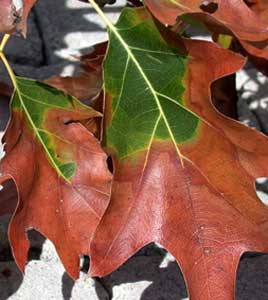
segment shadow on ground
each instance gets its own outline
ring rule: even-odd
[[[104,300],[101,296],[103,293],[102,289],[104,288],[109,296],[109,299],[128,300],[180,300],[187,299],[187,293],[185,283],[180,269],[175,261],[171,258],[166,259],[167,253],[165,250],[157,248],[155,245],[151,244],[130,259],[116,271],[110,275],[100,279],[95,279],[102,284],[96,289],[100,296],[99,299]],[[267,299],[268,293],[268,255],[264,254],[246,253],[241,259],[237,273],[236,286],[236,300],[260,300]],[[70,284],[68,287],[68,294],[71,295],[70,288]],[[63,285],[63,290],[67,287]],[[66,300],[71,298],[64,298]]]

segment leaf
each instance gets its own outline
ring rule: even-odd
[[[268,4],[266,0],[245,0],[246,4],[257,14],[262,21],[267,22],[268,10]]]
[[[80,58],[83,70],[79,76],[70,76],[64,77],[58,76],[54,76],[45,81],[48,84],[66,92],[84,102],[90,100],[90,101],[97,96],[98,96],[102,89],[103,84],[102,75],[102,67],[103,61],[107,48],[107,43],[106,42],[94,45],[94,51],[87,55],[85,55]]]
[[[263,64],[267,65],[268,49],[268,37],[267,35],[266,39],[259,43],[251,43],[247,41],[240,41],[241,44],[244,48],[249,54],[249,57],[253,63],[263,71],[262,64]],[[268,27],[267,19],[268,15],[268,5],[267,1],[263,0],[255,0],[253,1],[248,1],[250,9],[258,16],[259,22],[260,23],[264,23],[266,26],[266,31]],[[261,61],[261,63],[258,62]]]
[[[244,48],[253,55],[261,57],[267,57],[268,49],[264,49],[264,45],[267,46],[268,34],[268,26],[266,19],[260,18],[259,14],[248,7],[246,3],[242,0],[235,1],[229,0],[215,0],[204,1],[196,0],[192,1],[184,0],[145,0],[145,3],[157,19],[159,19],[163,24],[175,25],[177,17],[185,15],[185,17],[190,16],[206,23],[207,27],[213,32],[222,33],[228,33],[228,30],[232,32],[240,41]],[[220,25],[225,25],[225,30],[224,28]]]
[[[25,38],[27,31],[27,19],[30,12],[32,8],[35,4],[37,0],[23,0],[23,6],[21,16],[21,20],[18,24],[16,29],[19,33],[20,31]]]
[[[79,273],[79,255],[90,253],[89,244],[96,227],[108,204],[111,178],[106,162],[106,157],[95,137],[80,124],[81,120],[101,116],[98,112],[82,104],[78,100],[42,83],[24,78],[16,78],[17,88],[12,100],[12,116],[3,140],[6,154],[0,164],[0,173],[6,178],[13,179],[17,187],[19,203],[10,225],[9,236],[15,260],[22,271],[27,259],[29,244],[26,234],[27,230],[34,228],[52,241],[67,271],[72,278],[77,278]]]
[[[105,116],[106,121],[105,134],[106,147],[114,162],[114,176],[110,203],[98,227],[91,244],[91,264],[90,275],[95,276],[104,276],[113,271],[121,265],[138,250],[151,242],[158,242],[174,255],[184,274],[191,300],[225,300],[234,299],[236,270],[241,256],[246,251],[268,251],[267,231],[268,221],[267,210],[257,197],[254,187],[255,177],[268,176],[268,139],[260,133],[226,117],[215,110],[211,103],[209,86],[214,80],[234,72],[243,66],[245,60],[240,56],[211,43],[202,41],[178,40],[177,35],[155,23],[149,13],[142,9],[135,10],[125,9],[115,26],[107,22],[110,33],[110,43],[104,67],[105,90],[107,94]]]
[[[1,6],[0,15],[0,32],[7,33],[17,32],[21,33],[25,36],[26,36],[27,26],[27,19],[30,12],[30,11],[36,2],[36,0],[22,0],[23,4],[22,8],[18,10],[16,8],[13,2],[13,0],[0,0],[0,8]]]
[[[87,55],[82,56],[80,59],[82,63],[82,70],[83,70],[79,76],[70,77],[66,77],[54,76],[44,82],[63,91],[77,98],[98,111],[103,112],[103,92],[102,67],[103,61],[107,48],[107,43],[103,42],[94,46],[94,51]],[[98,118],[93,118],[82,122],[84,126],[94,133],[97,138],[102,139],[102,119]]]

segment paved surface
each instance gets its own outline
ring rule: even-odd
[[[32,248],[24,279],[12,259],[6,236],[8,215],[0,219],[0,300],[10,299],[15,300],[48,300],[52,299],[95,300],[153,300],[179,300],[188,299],[182,275],[179,268],[172,257],[161,248],[151,245],[142,250],[117,271],[101,280],[87,278],[85,274],[87,267],[87,259],[81,260],[81,277],[77,282],[73,282],[66,274],[52,244],[36,234],[31,234],[31,242]],[[72,57],[77,54],[86,53],[90,50],[90,45],[105,39],[107,35],[100,20],[88,5],[74,0],[40,1],[33,11],[29,20],[29,32],[28,39],[24,40],[13,37],[6,50],[10,60],[13,61],[13,67],[18,75],[43,79],[55,74],[72,75],[76,70],[77,64]],[[250,68],[238,73],[237,81],[240,97],[238,108],[240,119],[246,124],[268,133],[268,85],[267,78]],[[244,257],[240,264],[237,277],[237,283],[236,300],[261,300],[268,299],[268,255]],[[8,99],[0,99],[0,136],[8,120]],[[260,179],[257,185],[259,195],[264,203],[267,203],[267,179]],[[107,7],[106,12],[111,19],[116,20],[120,7],[124,6],[125,1],[118,1],[116,6]],[[8,81],[5,71],[0,65],[0,76]]]

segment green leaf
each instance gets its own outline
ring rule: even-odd
[[[142,18],[137,14],[133,14],[131,9],[124,9],[116,26],[109,27],[110,43],[104,67],[104,76],[106,84],[106,93],[113,98],[112,106],[106,136],[108,146],[118,153],[120,160],[134,153],[149,148],[153,140],[171,140],[179,156],[181,156],[178,144],[192,140],[195,136],[199,121],[198,117],[184,106],[182,96],[185,90],[183,79],[186,73],[187,56],[174,48],[170,47],[161,35],[151,17],[141,23]]]

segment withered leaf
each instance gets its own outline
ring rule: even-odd
[[[229,0],[194,0],[190,1],[186,0],[145,0],[145,3],[157,19],[159,19],[163,24],[174,25],[178,17],[181,16],[193,18],[203,21],[212,32],[223,33],[233,33],[239,40],[245,49],[251,54],[260,57],[268,57],[268,52],[267,48],[268,42],[268,27],[267,18],[260,17],[264,14],[263,10],[253,10],[242,0],[235,1]]]
[[[90,253],[89,245],[94,231],[108,204],[111,178],[106,162],[106,157],[97,140],[79,121],[101,116],[98,112],[82,104],[76,99],[45,84],[22,78],[16,78],[17,87],[12,100],[12,115],[3,140],[6,154],[0,163],[0,172],[3,177],[1,181],[11,179],[15,182],[18,193],[18,205],[11,222],[9,230],[9,237],[15,260],[23,271],[27,258],[29,243],[26,233],[29,229],[34,228],[52,241],[69,275],[76,279],[79,273],[79,255]]]
[[[103,276],[115,270],[137,251],[148,243],[158,242],[174,255],[184,274],[191,300],[234,300],[236,271],[241,255],[247,251],[268,251],[267,233],[268,223],[267,209],[258,199],[254,187],[255,178],[268,175],[268,139],[263,135],[219,113],[211,103],[210,90],[211,83],[219,78],[234,72],[243,66],[245,60],[240,56],[211,43],[202,41],[179,40],[177,36],[155,22],[149,13],[143,9],[125,9],[116,25],[108,23],[110,34],[110,43],[104,66],[105,89],[107,93],[105,115],[105,145],[114,162],[114,176],[111,195],[111,201],[97,229],[91,245],[91,265],[90,274],[94,276]]]
[[[102,65],[103,61],[107,48],[107,43],[106,42],[94,45],[94,50],[90,53],[81,57],[80,56],[82,72],[77,76],[68,76],[64,77],[58,76],[54,76],[45,81],[48,84],[66,92],[71,95],[75,97],[81,101],[86,102],[92,101],[95,97],[99,95],[101,91],[103,86],[102,73]]]
[[[94,51],[80,58],[82,71],[78,76],[69,77],[54,76],[45,81],[48,84],[61,90],[66,92],[71,95],[77,98],[85,104],[89,105],[98,111],[103,112],[103,91],[102,67],[103,61],[107,48],[107,43],[103,42],[94,46]],[[102,119],[98,118],[92,118],[81,122],[86,126],[86,127],[100,139],[101,139],[102,135]]]

